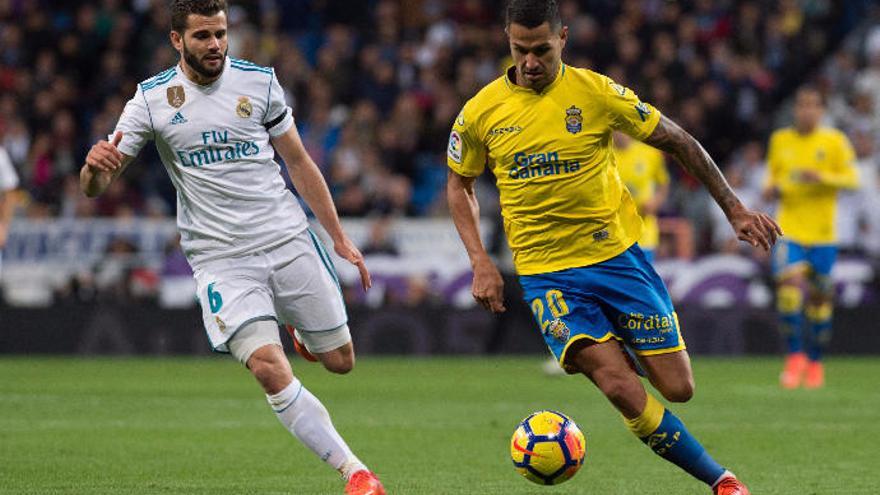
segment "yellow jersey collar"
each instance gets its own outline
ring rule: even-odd
[[[535,93],[533,90],[516,84],[515,81],[511,81],[511,73],[515,74],[516,68],[513,66],[508,67],[504,75],[504,80],[508,88],[512,91],[517,92],[521,92],[536,95],[546,94],[554,88],[559,85],[566,71],[566,64],[562,62],[556,76],[552,82],[539,93]]]

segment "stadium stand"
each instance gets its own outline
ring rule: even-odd
[[[336,0],[322,2],[265,0],[260,2],[235,2],[228,16],[236,34],[230,41],[230,55],[275,67],[308,150],[324,172],[341,213],[367,234],[374,219],[445,218],[445,145],[451,121],[467,98],[502,71],[508,60],[508,48],[500,26],[501,1],[377,0],[353,3]],[[585,0],[561,2],[562,14],[571,30],[565,58],[570,64],[595,68],[626,84],[682,124],[714,154],[744,198],[758,198],[766,136],[785,116],[785,102],[799,82],[818,80],[830,96],[832,120],[846,129],[860,148],[861,167],[875,178],[874,152],[880,131],[874,98],[880,88],[880,29],[870,26],[879,16],[868,1],[832,2],[695,0],[690,2]],[[96,218],[143,222],[168,222],[173,218],[175,194],[155,151],[149,146],[109,192],[94,202],[78,191],[77,174],[89,145],[109,132],[136,84],[174,64],[177,56],[166,39],[170,21],[163,0],[92,0],[40,2],[0,1],[0,143],[8,152],[22,180],[7,259],[30,254],[24,240],[42,222],[89,222]],[[697,183],[673,166],[672,196],[661,213],[666,239],[659,252],[661,257],[737,251]],[[847,226],[852,250],[880,254],[880,225],[872,186],[848,198],[862,213]],[[160,273],[165,238],[158,249],[134,242],[134,257]],[[484,214],[497,218],[497,202],[490,179],[478,183]],[[113,243],[100,233],[88,254],[95,257]],[[79,283],[74,276],[57,288]],[[486,233],[498,232],[498,225],[490,225]],[[84,255],[80,264],[93,265]]]

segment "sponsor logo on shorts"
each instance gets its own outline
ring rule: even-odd
[[[622,313],[618,316],[617,321],[619,328],[629,330],[658,331],[661,333],[668,333],[675,330],[675,318],[673,313],[663,314],[646,314],[630,312],[632,313]]]
[[[593,240],[597,242],[599,241],[603,241],[609,238],[610,235],[607,229],[603,229],[593,233],[592,236]]]

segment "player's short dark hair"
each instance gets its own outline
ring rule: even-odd
[[[171,0],[170,4],[171,16],[171,24],[172,30],[182,34],[186,29],[188,16],[194,14],[205,16],[212,16],[220,12],[227,12],[228,9],[226,0]]]
[[[821,106],[826,106],[826,96],[820,87],[814,84],[809,83],[801,86],[797,89],[795,94],[795,98],[799,97],[802,93],[815,93],[819,98]]]
[[[506,11],[506,21],[505,25],[509,27],[511,23],[519,24],[530,29],[536,28],[546,22],[549,23],[551,29],[555,31],[561,27],[562,23],[557,2],[556,0],[508,0]]]

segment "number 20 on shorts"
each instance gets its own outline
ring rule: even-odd
[[[531,308],[533,313],[541,326],[541,330],[544,332],[551,321],[544,319],[544,310],[545,312],[544,300],[546,300],[546,305],[554,319],[567,315],[569,313],[569,309],[561,291],[557,289],[550,289],[545,294],[544,299],[540,298],[535,298],[531,303]]]

